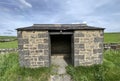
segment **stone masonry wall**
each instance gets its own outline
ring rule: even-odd
[[[49,44],[48,46],[49,42],[48,43],[49,38],[48,31],[18,31],[18,44],[19,54],[19,58],[20,66],[33,68],[40,67],[48,67],[49,65],[49,46],[48,48]]]
[[[94,64],[100,64],[102,63],[102,59],[103,45],[103,30],[77,30],[79,31],[75,31],[74,34],[74,66],[82,66],[80,65],[86,66]]]

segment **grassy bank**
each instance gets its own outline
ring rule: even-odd
[[[12,54],[0,55],[0,81],[48,81],[49,75],[49,68],[39,68],[35,69],[27,68],[22,68],[19,66],[18,59],[18,54],[16,53],[10,53]]]
[[[67,67],[67,71],[72,77],[75,81],[120,81],[120,50],[117,51],[111,50],[107,51],[105,51],[104,54],[104,60],[102,65],[97,65],[86,67],[78,66],[80,67],[75,67],[69,66]]]

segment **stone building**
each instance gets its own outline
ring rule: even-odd
[[[38,67],[49,67],[51,64],[51,56],[59,56],[68,57],[70,61],[73,66],[87,66],[95,64],[101,64],[102,62],[103,43],[104,33],[104,28],[95,27],[86,25],[87,24],[35,24],[32,26],[26,27],[17,29],[18,39],[19,57],[20,66],[25,67],[35,68]]]

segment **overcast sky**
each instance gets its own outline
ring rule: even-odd
[[[81,23],[85,22],[89,25],[94,26],[106,28],[105,31],[106,32],[120,32],[120,0],[0,0],[0,35],[16,35],[15,29],[20,27],[29,26],[33,24],[52,24],[59,23],[66,24],[77,23]]]

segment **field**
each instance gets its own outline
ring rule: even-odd
[[[0,47],[1,49],[6,48],[17,48],[18,46],[17,40],[15,39],[18,39],[14,36],[0,36],[0,40],[7,39],[13,40],[14,41],[6,42],[0,42]]]
[[[17,48],[18,46],[17,39],[16,41],[6,42],[0,42],[0,46],[1,50],[3,48]]]
[[[104,42],[109,43],[120,43],[120,32],[118,33],[104,33]]]
[[[16,53],[12,53],[10,54],[6,54],[2,55],[1,53],[0,58],[0,81],[47,81],[49,77],[49,72],[50,74],[49,70],[50,72],[50,68],[39,68],[35,69],[25,68],[21,68],[19,65],[18,58],[18,54]]]

